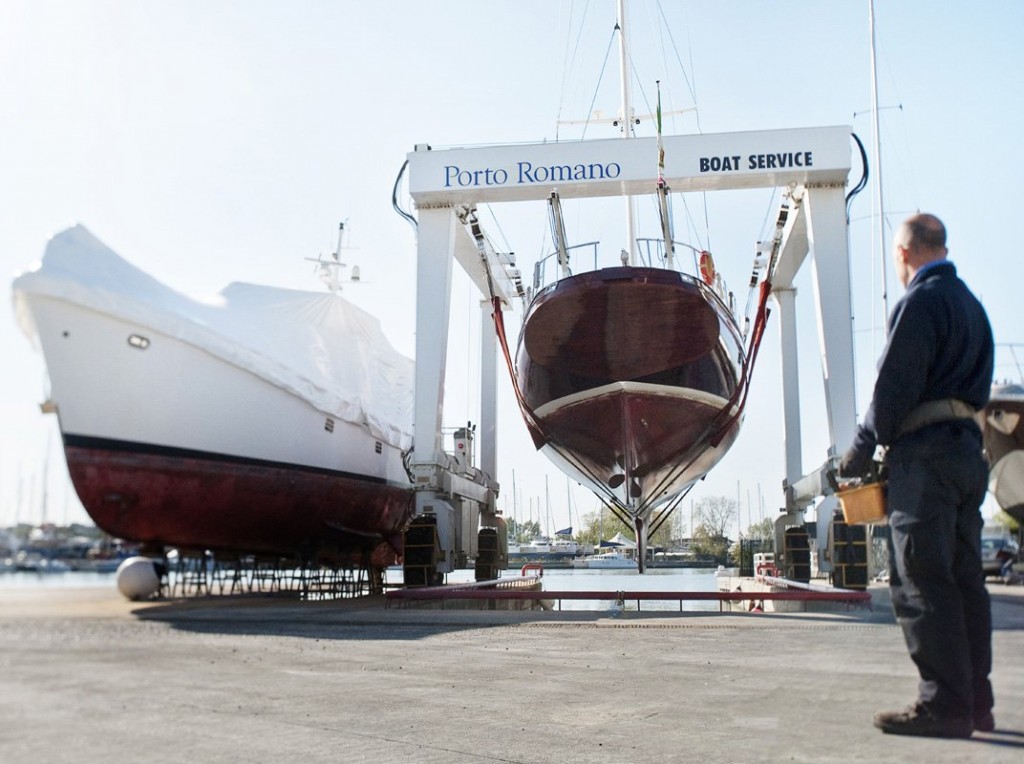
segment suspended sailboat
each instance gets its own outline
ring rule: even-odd
[[[644,569],[649,532],[663,522],[686,491],[722,458],[738,436],[752,352],[745,350],[733,299],[716,272],[710,253],[675,241],[665,180],[659,92],[658,115],[658,183],[650,191],[656,196],[660,213],[660,239],[640,239],[640,255],[632,254],[632,206],[627,197],[629,250],[622,249],[620,266],[573,272],[583,259],[567,242],[558,192],[552,192],[549,202],[554,252],[537,264],[532,299],[526,311],[516,353],[515,380],[523,414],[535,442],[562,470],[594,491],[621,519],[635,528],[640,570]],[[763,331],[766,298],[771,285],[765,282],[751,337],[752,351]],[[624,81],[628,81],[624,10],[620,1],[618,26]],[[627,87],[623,87],[623,137],[628,137],[633,121]],[[557,263],[558,277],[553,283],[544,283],[545,268]],[[684,272],[679,251],[692,255],[693,273]]]

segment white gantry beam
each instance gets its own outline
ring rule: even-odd
[[[423,145],[409,155],[409,191],[418,207],[546,199],[555,188],[562,199],[654,193],[657,181],[657,138],[640,138],[524,144],[433,150]],[[666,183],[673,192],[845,183],[850,169],[849,126],[664,137]]]

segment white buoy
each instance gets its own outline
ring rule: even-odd
[[[124,560],[119,566],[116,572],[116,581],[117,587],[121,594],[130,600],[138,600],[150,597],[158,591],[160,584],[159,577],[156,572],[153,561],[149,558],[136,556]]]

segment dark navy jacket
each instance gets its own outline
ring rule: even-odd
[[[918,272],[908,286],[907,292],[897,304],[889,320],[889,338],[878,365],[878,374],[870,407],[856,434],[853,451],[868,460],[877,443],[888,447],[896,440],[902,423],[909,413],[921,403],[950,398],[960,399],[980,410],[988,401],[993,376],[994,350],[992,330],[983,307],[957,275],[952,262],[942,261]]]

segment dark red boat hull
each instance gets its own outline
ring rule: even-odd
[[[543,417],[544,430],[559,447],[570,452],[583,472],[607,486],[618,476],[628,483],[627,492],[632,499],[645,498],[656,503],[687,486],[707,473],[738,436],[738,423],[729,428],[716,449],[694,447],[706,442],[720,414],[720,409],[703,403],[626,389],[589,399]]]
[[[517,376],[524,403],[543,434],[543,441],[593,484],[615,490],[621,501],[653,505],[670,498],[709,470],[734,441],[740,427],[733,400],[741,376],[742,344],[725,306],[705,285],[675,271],[645,268],[611,268],[564,279],[537,295],[524,321],[517,356]]]
[[[65,452],[70,475],[77,493],[89,515],[100,528],[117,537],[144,544],[227,553],[298,556],[327,563],[351,563],[382,567],[393,564],[401,553],[401,532],[413,515],[413,490],[357,475],[210,454],[65,435]]]

